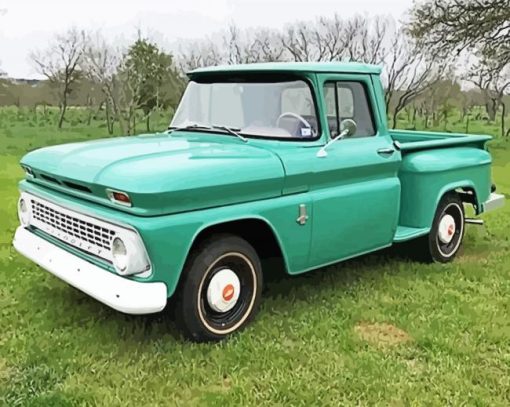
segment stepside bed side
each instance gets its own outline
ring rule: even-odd
[[[481,210],[481,204],[487,200],[490,194],[491,176],[491,157],[489,153],[482,149],[470,147],[453,147],[440,149],[424,150],[403,154],[403,160],[399,175],[402,187],[401,208],[399,220],[399,225],[408,227],[421,228],[429,228],[431,224],[438,202],[445,193],[455,190],[462,190],[474,195],[474,200],[478,214]]]

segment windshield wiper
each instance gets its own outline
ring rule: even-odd
[[[222,130],[241,139],[243,142],[247,142],[248,139],[239,134],[240,129],[230,127],[221,125],[211,125],[211,126],[195,123],[184,126],[178,127],[169,127],[168,130],[169,130],[167,134],[170,134],[175,131],[190,130],[196,129],[201,130]]]
[[[179,131],[187,130],[198,129],[210,130],[212,128],[210,126],[194,123],[196,124],[191,124],[184,126],[169,127],[168,129],[168,133],[166,134],[171,134],[172,132]]]
[[[211,127],[212,129],[216,129],[223,130],[237,137],[243,141],[244,143],[248,142],[248,139],[238,133],[241,129],[229,127],[228,126],[216,125],[212,125]]]

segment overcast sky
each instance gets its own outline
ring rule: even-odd
[[[297,20],[309,20],[321,15],[327,16],[336,13],[347,16],[355,14],[376,14],[391,15],[398,19],[412,6],[412,0],[237,0],[51,0],[0,0],[0,68],[10,76],[29,78],[38,77],[28,59],[29,51],[45,46],[55,33],[60,32],[72,25],[89,29],[100,29],[106,35],[119,42],[124,43],[134,37],[138,27],[160,41],[168,48],[178,48],[178,44],[184,39],[196,39],[221,31],[228,23],[235,22],[241,28],[261,26],[275,28],[279,28],[290,22]]]

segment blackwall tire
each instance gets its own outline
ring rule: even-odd
[[[461,246],[465,230],[465,217],[463,204],[457,193],[447,193],[440,201],[436,210],[430,233],[416,241],[414,247],[415,257],[422,261],[431,262],[446,263],[452,261],[458,252]]]
[[[219,341],[237,332],[246,326],[254,317],[257,313],[260,301],[263,281],[260,259],[252,246],[246,240],[234,235],[222,234],[210,237],[197,246],[190,255],[186,263],[176,295],[175,307],[176,321],[179,327],[187,338],[196,342]]]

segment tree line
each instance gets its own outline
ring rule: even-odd
[[[483,106],[486,120],[493,122],[499,117],[502,136],[510,136],[505,121],[510,90],[510,0],[431,0],[414,5],[404,24],[399,24],[388,16],[363,16],[343,17],[338,14],[309,21],[297,21],[280,30],[262,28],[243,30],[232,24],[212,38],[185,42],[174,54],[164,50],[160,45],[139,33],[136,40],[125,48],[108,42],[100,33],[92,33],[74,28],[56,36],[48,47],[31,53],[30,59],[38,72],[46,78],[46,99],[59,107],[58,127],[62,127],[70,103],[86,106],[91,112],[104,111],[108,129],[111,133],[116,122],[123,133],[134,134],[138,120],[144,120],[148,130],[152,112],[174,109],[186,84],[185,72],[201,66],[260,62],[295,61],[353,61],[382,65],[386,107],[393,127],[397,125],[399,116],[407,112],[409,123],[416,123],[417,115],[422,118],[426,127],[446,122],[453,108],[459,109],[462,118],[469,116],[475,107]],[[471,84],[462,91],[460,82]]]

